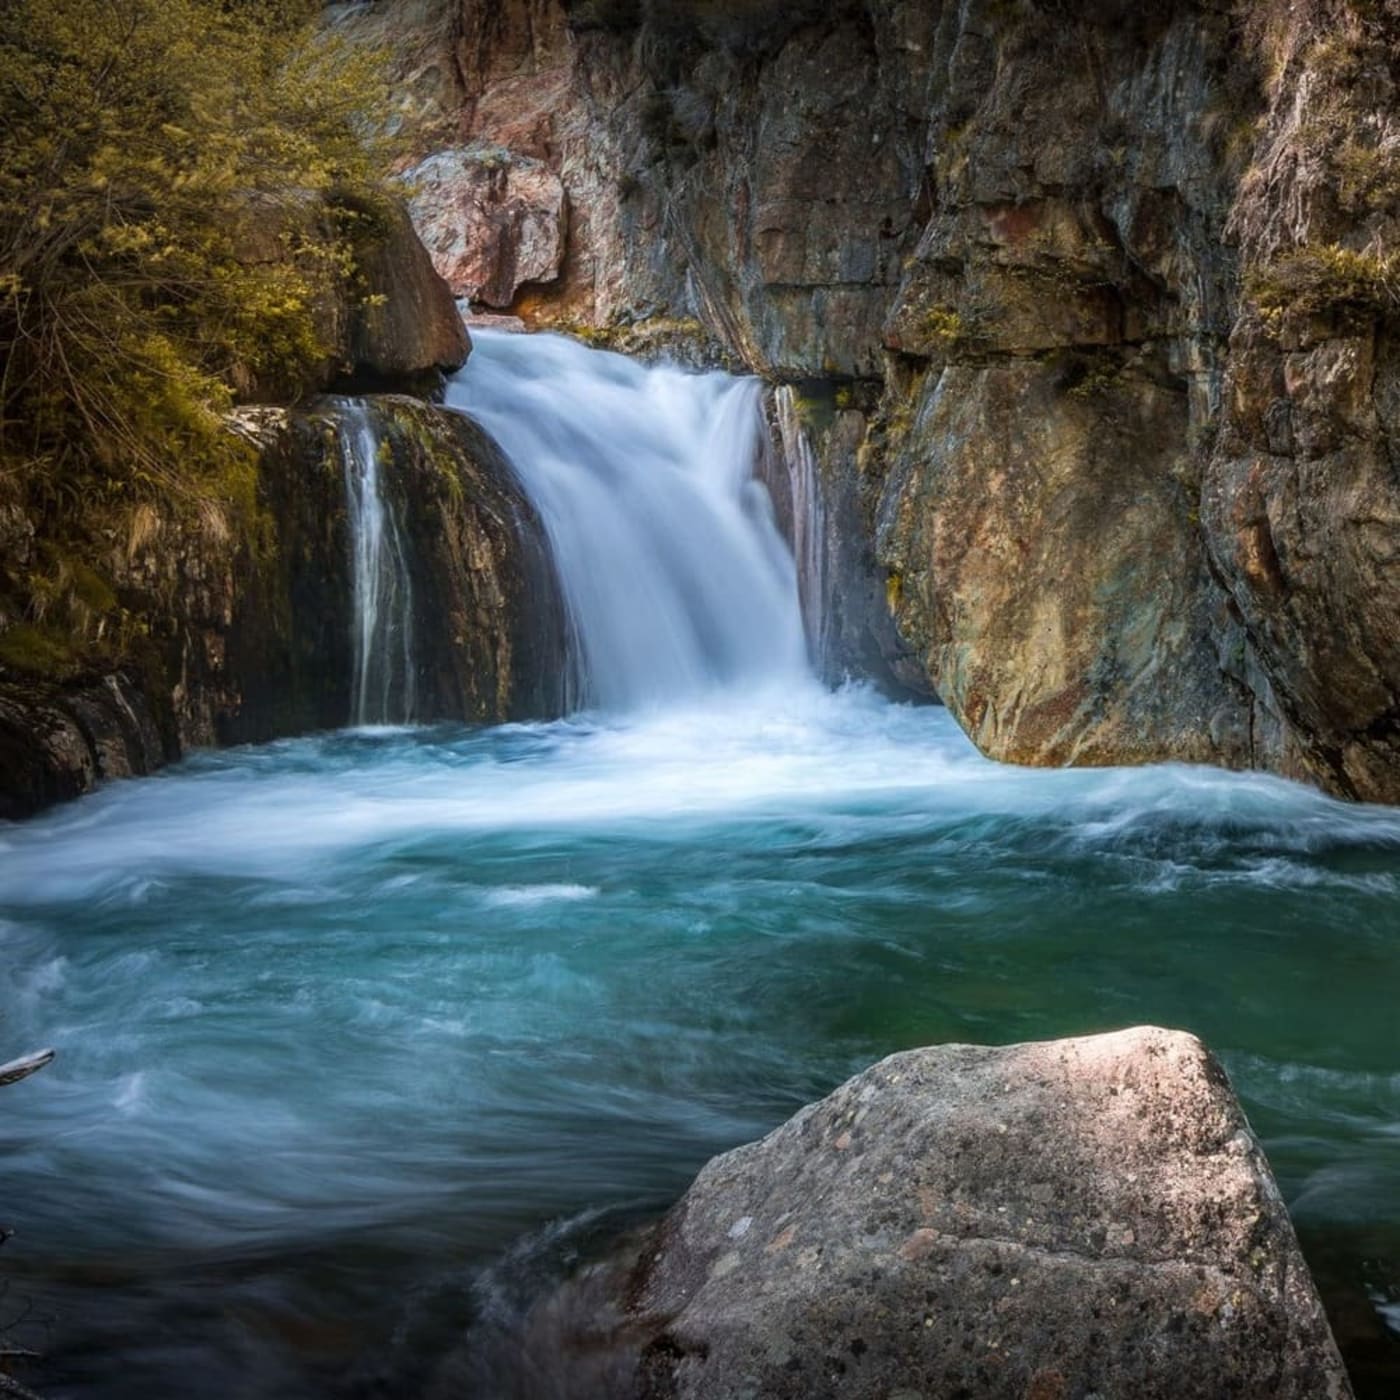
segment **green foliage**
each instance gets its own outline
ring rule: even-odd
[[[1377,312],[1400,311],[1400,253],[1360,252],[1333,244],[1307,244],[1288,252],[1250,274],[1247,290],[1266,320],[1276,322],[1291,312],[1306,315],[1324,313],[1338,308]]]
[[[0,8],[0,130],[6,151],[0,186],[0,471],[26,485],[30,501],[101,515],[153,498],[198,507],[251,502],[252,449],[225,428],[222,416],[240,392],[259,385],[295,394],[326,355],[318,308],[351,268],[354,225],[363,218],[382,164],[367,117],[381,91],[375,56],[352,52],[310,29],[318,7],[299,0],[7,0]]]
[[[68,639],[57,631],[28,624],[17,624],[0,632],[0,665],[22,674],[44,677],[60,678],[70,673],[75,665],[75,652]]]

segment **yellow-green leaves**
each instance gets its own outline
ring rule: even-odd
[[[192,503],[246,496],[241,453],[219,419],[238,390],[292,397],[311,382],[327,355],[322,309],[352,271],[352,233],[361,207],[372,207],[385,159],[375,124],[383,90],[373,54],[354,52],[312,29],[319,7],[305,0],[3,0],[0,11],[0,347],[0,457],[10,472],[72,479],[72,492],[47,481],[44,490],[53,501],[134,500],[153,493]],[[338,213],[343,192],[356,212]]]

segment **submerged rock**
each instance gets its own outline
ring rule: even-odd
[[[739,1397],[1062,1400],[1246,1396],[1284,1400],[1341,1400],[1352,1393],[1276,1184],[1217,1060],[1191,1035],[1149,1027],[1078,1039],[996,1048],[951,1045],[896,1054],[865,1071],[761,1140],[714,1159],[661,1224],[636,1245],[633,1265],[611,1265],[613,1310],[585,1340],[569,1335],[593,1371],[602,1337],[631,1358],[627,1393],[650,1400],[735,1400]],[[575,1329],[579,1308],[554,1298],[535,1313],[523,1334],[534,1344],[551,1328]],[[574,1297],[597,1299],[609,1267],[576,1282]]]

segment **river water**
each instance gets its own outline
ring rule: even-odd
[[[1221,1054],[1267,1150],[1369,1394],[1391,1395],[1400,1315],[1400,810],[1348,806],[1276,779],[1179,767],[1031,772],[982,760],[941,709],[893,705],[860,686],[825,692],[783,650],[801,625],[757,605],[741,621],[770,638],[754,652],[717,627],[685,634],[660,677],[632,671],[622,698],[550,724],[360,729],[203,755],[150,779],[122,783],[0,835],[0,1032],[10,1053],[55,1044],[55,1064],[0,1096],[4,1141],[5,1317],[30,1310],[14,1335],[50,1353],[26,1379],[56,1397],[471,1396],[481,1331],[624,1225],[666,1207],[710,1155],[765,1131],[884,1052],[947,1040],[1006,1043],[1152,1022],[1196,1030]],[[651,459],[696,474],[687,508],[721,549],[741,514],[757,537],[735,544],[748,587],[794,587],[742,472],[660,443]],[[661,625],[645,606],[682,607],[659,586],[626,602],[641,628]],[[592,603],[572,592],[576,628]]]

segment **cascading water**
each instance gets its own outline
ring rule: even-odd
[[[485,330],[474,333],[474,355],[449,385],[447,403],[475,416],[503,446],[543,519],[566,598],[580,659],[585,703],[616,711],[684,699],[706,691],[800,678],[806,673],[807,657],[793,561],[778,532],[766,490],[753,476],[764,430],[759,382],[718,373],[694,374],[669,366],[649,367],[554,336],[517,336]]]
[[[339,401],[340,441],[351,539],[354,619],[354,662],[351,719],[357,725],[409,722],[415,717],[415,680],[412,589],[403,540],[394,514],[381,489],[380,440],[367,406],[360,400],[348,399]]]
[[[792,526],[793,548],[796,557],[803,618],[812,657],[820,662],[825,649],[826,611],[825,510],[821,495],[816,458],[800,418],[796,391],[788,385],[778,387],[774,396],[775,415],[792,504]]]

